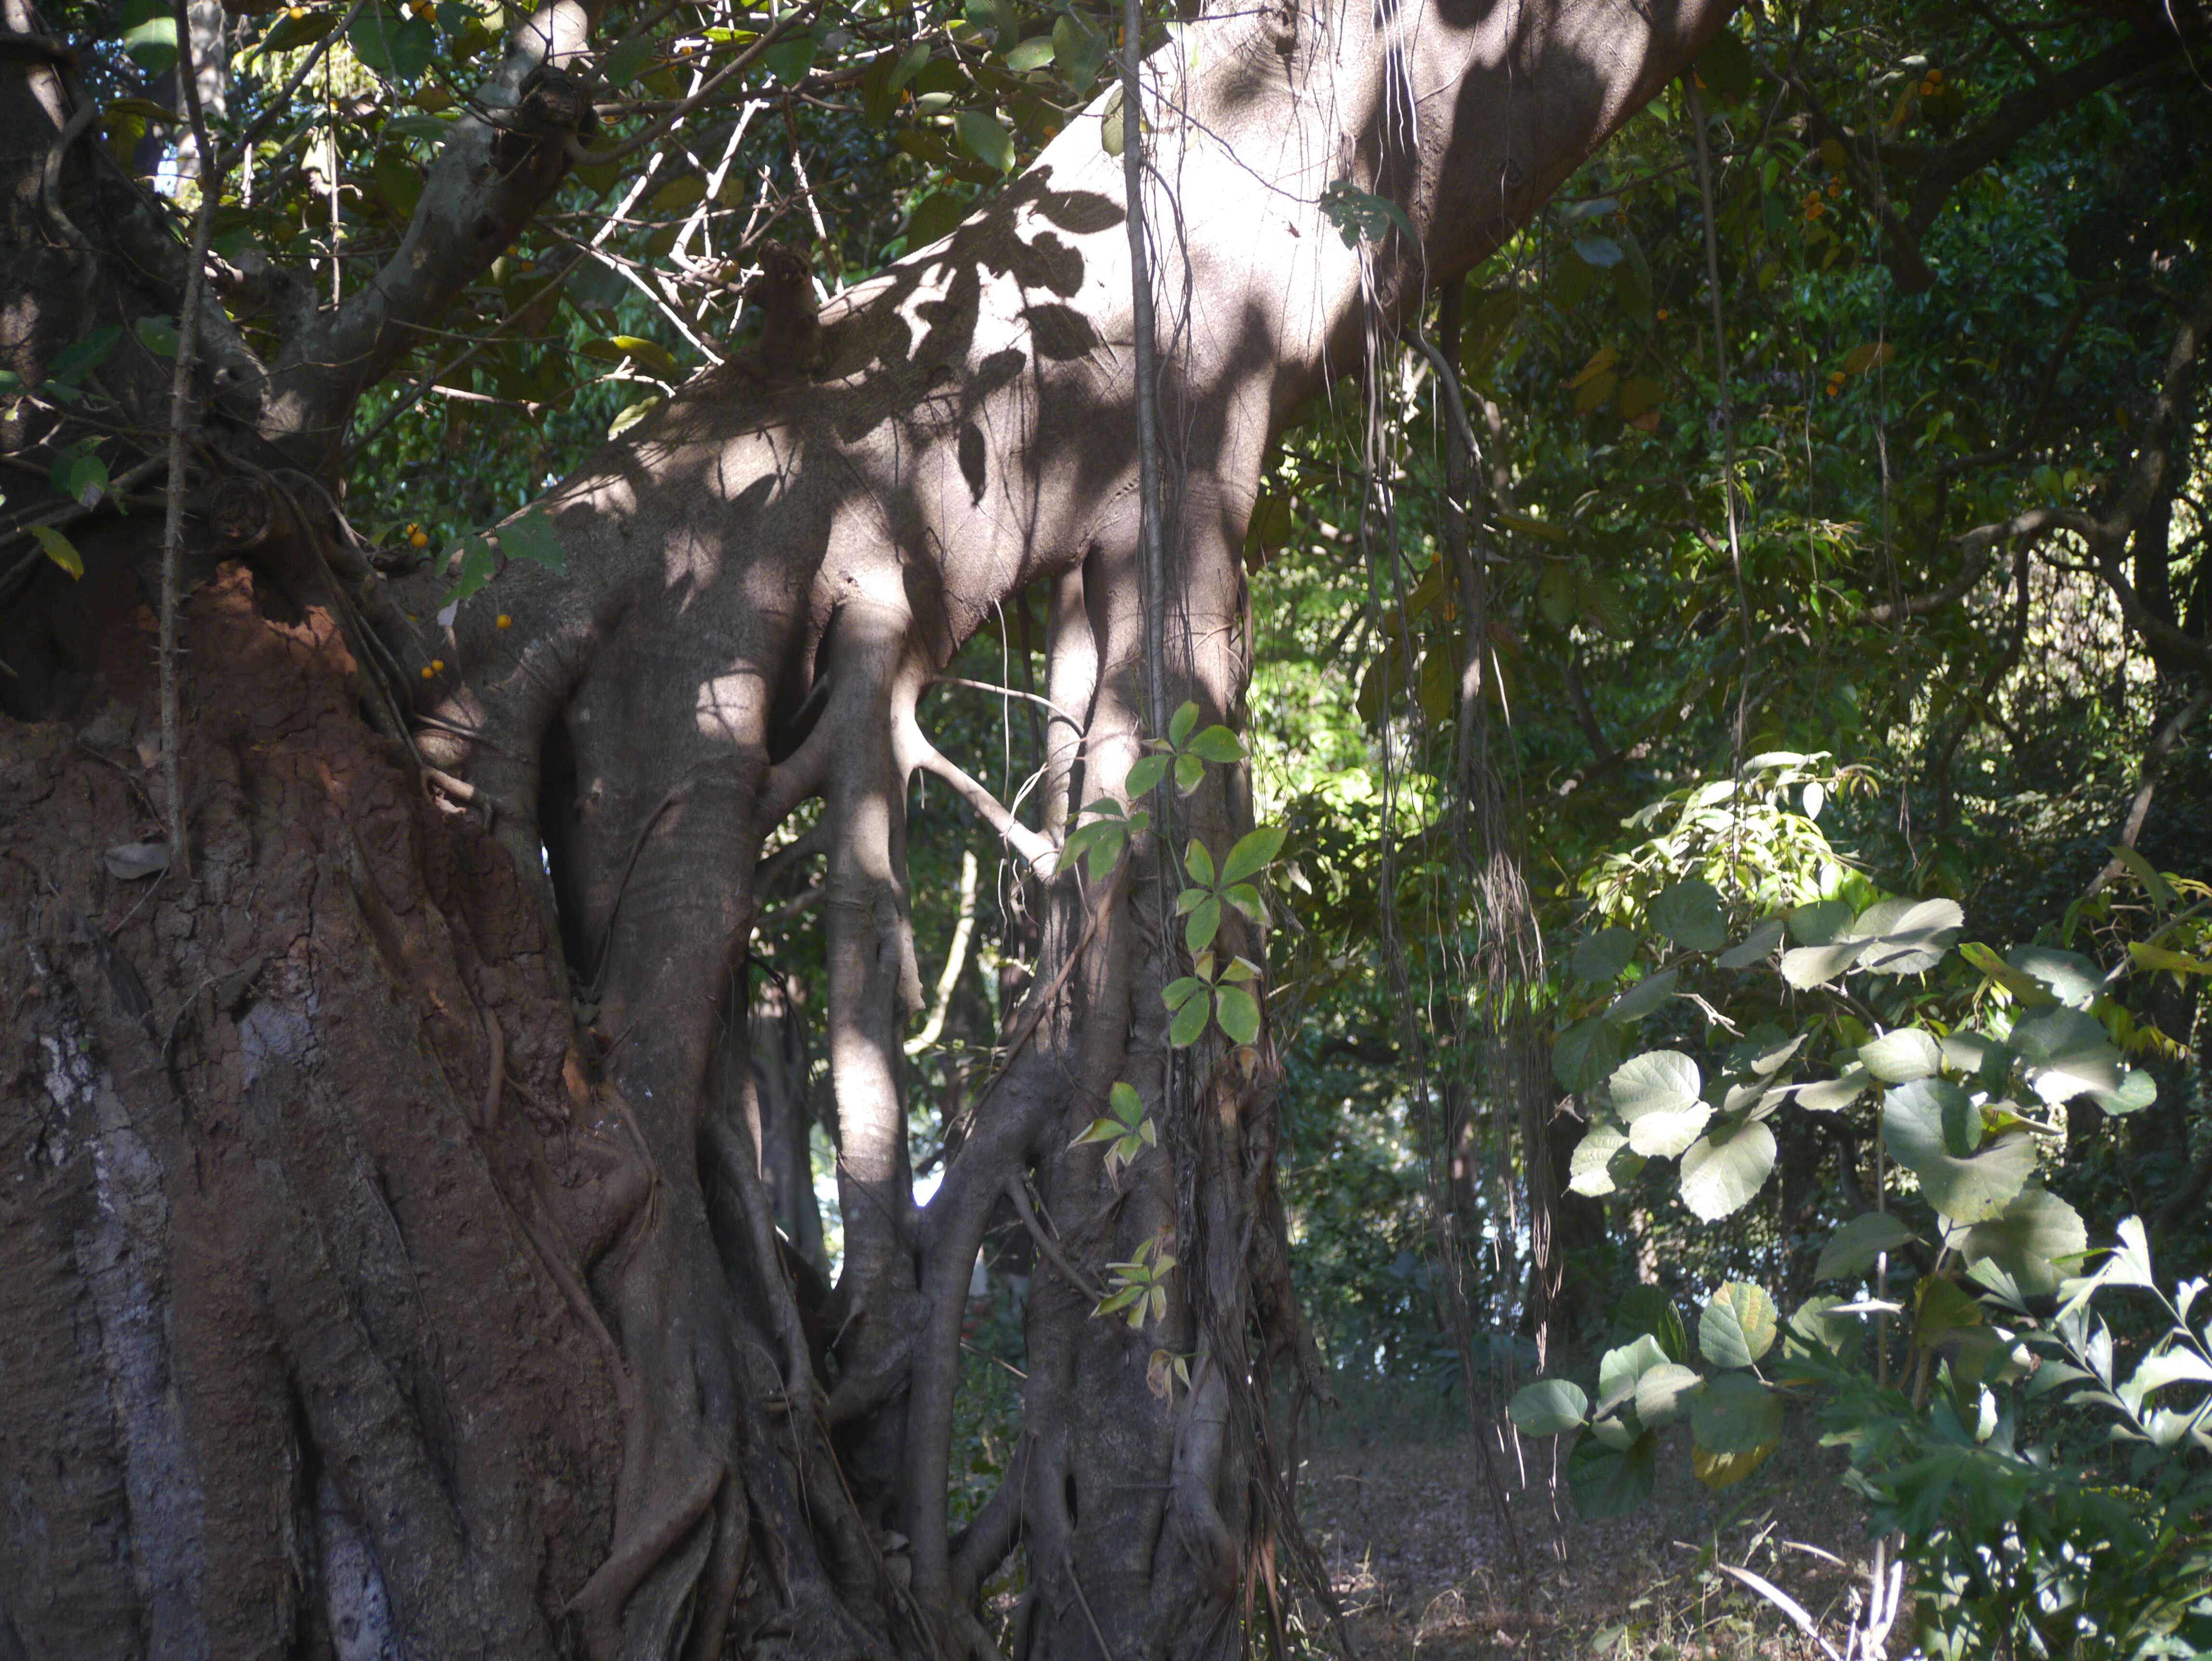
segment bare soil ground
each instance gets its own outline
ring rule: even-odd
[[[1304,1459],[1299,1495],[1306,1530],[1321,1553],[1362,1658],[1585,1657],[1791,1661],[1820,1654],[1778,1610],[1715,1567],[1716,1561],[1752,1569],[1803,1604],[1837,1644],[1863,1591],[1869,1550],[1857,1506],[1836,1480],[1842,1456],[1818,1446],[1818,1427],[1793,1414],[1783,1445],[1753,1476],[1727,1491],[1708,1491],[1692,1476],[1686,1437],[1662,1445],[1654,1500],[1630,1517],[1591,1524],[1577,1516],[1561,1471],[1553,1499],[1551,1442],[1491,1443],[1511,1527],[1493,1497],[1481,1451],[1460,1410],[1433,1401],[1364,1393],[1324,1420]]]

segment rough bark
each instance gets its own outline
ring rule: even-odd
[[[1165,850],[1143,839],[1103,883],[1053,867],[1066,812],[1125,793],[1146,702],[1123,193],[1095,120],[1079,121],[969,224],[833,305],[811,380],[763,386],[733,366],[704,374],[547,498],[569,575],[514,566],[434,640],[429,577],[398,605],[331,522],[316,477],[350,392],[314,380],[342,335],[374,362],[390,317],[321,316],[230,404],[212,378],[194,508],[182,770],[193,875],[122,880],[102,851],[160,835],[148,731],[148,549],[137,520],[86,520],[82,585],[40,567],[0,628],[8,726],[0,745],[0,996],[9,1005],[0,1358],[20,1409],[0,1425],[0,1654],[989,1655],[977,1590],[1011,1549],[1027,1564],[1013,1645],[1025,1658],[1224,1654],[1242,1643],[1255,1562],[1286,1521],[1266,1407],[1272,1370],[1307,1364],[1283,1256],[1267,1049],[1168,1049],[1160,988],[1185,970]],[[1240,547],[1265,448],[1279,422],[1520,222],[1605,134],[1686,65],[1726,8],[1288,9],[1195,24],[1153,57],[1156,260],[1174,496],[1163,625],[1168,698],[1237,724],[1249,666]],[[1033,867],[1042,950],[1000,1074],[975,1087],[936,1196],[918,1208],[906,1163],[904,1035],[921,996],[909,926],[902,814],[916,770],[980,796],[928,744],[916,701],[993,607],[1040,583],[1052,593],[1048,697],[1083,727],[1055,727],[1044,829],[1004,825]],[[769,900],[763,843],[811,797],[830,957],[824,1008],[847,1253],[835,1288],[817,1287],[775,1232],[793,1202],[789,1081],[755,1051],[745,946]],[[1026,1433],[1005,1491],[957,1536],[944,1506],[961,1317],[977,1244],[1016,1189],[1047,1240],[1027,1305]],[[66,85],[1,59],[14,289],[37,299],[5,350],[29,377],[93,309],[158,310],[163,297],[93,244],[70,247],[34,178],[70,113]],[[1092,1317],[1085,1284],[1152,1240],[1180,1259],[1166,1315],[1142,1329]],[[1139,1089],[1161,1145],[1117,1178],[1073,1138],[1120,1080]],[[1348,248],[1317,204],[1340,178],[1400,202],[1421,244]],[[1250,822],[1243,779],[1218,769],[1172,818],[1219,854]],[[564,135],[485,132],[482,145],[538,144],[499,178],[531,185]],[[468,268],[460,254],[377,304],[432,306]],[[81,149],[64,155],[69,190],[117,192]],[[1190,1357],[1190,1385],[1162,1388],[1158,1353]],[[1223,944],[1263,961],[1260,938],[1232,918]],[[598,1007],[588,1030],[572,1024],[572,976]],[[459,161],[424,210],[476,185]]]

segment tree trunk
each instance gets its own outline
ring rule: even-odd
[[[1079,121],[967,225],[834,304],[811,384],[757,384],[734,365],[702,376],[546,498],[568,574],[513,564],[436,636],[440,581],[383,582],[349,546],[319,475],[359,386],[331,384],[335,347],[390,332],[322,317],[272,371],[216,380],[237,338],[211,325],[182,618],[185,861],[149,878],[111,850],[161,839],[148,514],[76,520],[87,575],[74,584],[33,550],[3,570],[0,997],[10,1018],[0,1225],[0,1655],[992,1655],[978,1589],[1014,1549],[1026,1567],[1011,1642],[1024,1658],[1230,1654],[1243,1642],[1263,1565],[1293,1531],[1268,1406],[1278,1367],[1315,1368],[1291,1298],[1273,1172],[1274,1072],[1266,1043],[1170,1048],[1161,989],[1185,973],[1174,851],[1194,837],[1218,857],[1251,823],[1242,770],[1216,767],[1102,879],[1055,867],[1066,810],[1121,801],[1146,734],[1124,194],[1095,119]],[[1170,701],[1238,725],[1249,663],[1239,544],[1274,429],[1522,221],[1607,132],[1686,64],[1725,8],[1690,3],[1653,14],[1583,3],[1506,13],[1310,7],[1191,25],[1149,62],[1170,524],[1163,672]],[[975,1082],[938,1192],[918,1207],[906,1160],[904,1034],[921,998],[908,922],[902,816],[917,769],[963,793],[1030,861],[1042,946],[997,1074]],[[39,182],[76,95],[56,64],[0,58],[12,292],[29,297],[4,345],[27,382],[95,318],[169,310],[179,255],[126,262],[117,245],[155,224],[89,146],[64,147],[58,193]],[[1048,697],[1083,726],[1056,737],[1047,823],[1022,828],[933,750],[915,717],[919,695],[994,608],[1036,583],[1052,593]],[[833,1288],[776,1236],[804,1183],[805,1113],[744,976],[767,859],[820,862],[830,970],[822,988],[846,1251]],[[981,1237],[1010,1203],[1036,1226],[1024,1436],[1003,1490],[956,1534],[945,1506],[961,1320]],[[1399,203],[1422,240],[1346,246],[1317,200],[1340,178]],[[1165,1310],[1136,1327],[1091,1313],[1102,1281],[1144,1248],[1173,1253]],[[1116,1174],[1079,1134],[1121,1081],[1139,1090],[1159,1144]],[[168,368],[127,336],[100,371],[105,397],[158,426]],[[439,305],[507,233],[441,267],[377,303]],[[1261,934],[1231,915],[1219,948],[1264,964]],[[793,809],[819,797],[820,830],[772,853]],[[54,417],[33,413],[9,447],[46,442]]]

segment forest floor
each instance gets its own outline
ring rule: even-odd
[[[1841,1454],[1819,1447],[1817,1427],[1794,1415],[1781,1447],[1745,1482],[1716,1494],[1692,1476],[1686,1436],[1662,1442],[1654,1500],[1629,1517],[1591,1524],[1577,1517],[1561,1474],[1553,1506],[1548,1441],[1492,1448],[1513,1528],[1504,1525],[1480,1451],[1459,1408],[1392,1390],[1346,1392],[1346,1406],[1308,1429],[1298,1497],[1306,1532],[1322,1558],[1361,1661],[1613,1655],[1644,1661],[1796,1661],[1820,1654],[1775,1608],[1713,1567],[1717,1561],[1753,1570],[1810,1610],[1838,1646],[1869,1555],[1856,1506],[1837,1482]],[[1902,1633],[1892,1640],[1894,1655],[1911,1647]]]

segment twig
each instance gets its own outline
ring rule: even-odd
[[[1019,1218],[1042,1252],[1071,1287],[1095,1305],[1103,1301],[1107,1294],[1067,1260],[1054,1240],[1051,1238],[1035,1214],[1019,1176],[1010,1177],[1004,1185],[1006,1194],[1014,1206]]]
[[[2146,749],[2139,770],[2139,787],[2124,822],[2117,848],[2133,850],[2148,811],[2163,764],[2187,731],[2212,702],[2212,686],[2201,690],[2157,732]],[[2125,862],[2115,855],[2086,891],[2092,897],[2125,870]]]
[[[1082,720],[1042,695],[987,682],[941,674],[933,678],[929,684],[953,686],[987,692],[1004,697],[1026,700],[1045,709],[1075,728],[1079,737],[1085,731],[1085,724]]]
[[[174,0],[172,8],[180,54],[178,79],[200,161],[199,199],[182,293],[171,400],[165,519],[161,560],[160,702],[166,812],[171,858],[183,880],[191,880],[191,858],[185,838],[180,763],[180,727],[177,654],[186,454],[191,414],[192,374],[198,347],[199,315],[213,217],[222,192],[219,160],[210,143],[199,94],[186,0]]]

